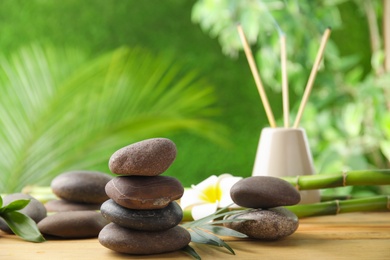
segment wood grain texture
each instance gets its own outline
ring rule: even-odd
[[[231,254],[223,248],[191,244],[203,259],[275,259],[279,260],[284,259],[363,259],[390,259],[390,212],[379,212],[377,213],[351,213],[334,216],[313,217],[300,220],[300,225],[297,231],[285,239],[269,242],[244,239],[224,238],[235,251],[236,255]],[[156,255],[140,256],[125,255],[114,252],[100,245],[97,239],[71,240],[50,240],[43,243],[37,243],[26,242],[15,236],[0,233],[0,260],[48,259],[54,260],[61,259],[106,260],[119,259],[193,259],[182,252],[176,252]]]

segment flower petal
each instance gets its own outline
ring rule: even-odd
[[[219,182],[219,187],[222,193],[221,196],[221,200],[219,204],[219,207],[224,207],[229,206],[229,205],[234,203],[232,199],[231,200],[230,191],[232,186],[240,180],[243,178],[241,177],[235,177],[229,174],[222,174],[224,175],[220,175]],[[232,207],[238,207],[237,205],[233,205]]]
[[[192,189],[185,189],[184,193],[180,200],[180,205],[184,211],[187,208],[195,205],[204,204],[205,202],[202,198],[201,194],[198,190]]]
[[[204,217],[208,216],[216,212],[218,205],[218,203],[205,203],[207,204],[198,205],[193,207],[191,212],[194,220],[200,219]]]
[[[218,177],[214,175],[212,175],[198,184],[197,185],[193,185],[192,188],[196,190],[201,191],[206,189],[211,186],[215,186],[216,185],[218,181]]]
[[[215,187],[218,180],[218,176],[212,175],[198,184],[197,185],[193,185],[192,184],[191,189],[185,189],[184,193],[180,201],[180,206],[181,204],[182,209],[185,209],[192,206],[201,204],[208,203],[205,191],[210,187],[214,188]]]

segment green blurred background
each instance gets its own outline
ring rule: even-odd
[[[382,44],[373,60],[366,10],[373,9],[381,32],[381,1],[242,1],[150,0],[146,1],[130,0],[67,0],[63,1],[45,0],[1,0],[0,5],[0,47],[3,61],[9,59],[22,48],[31,45],[75,48],[91,60],[124,46],[131,48],[139,47],[161,57],[174,60],[188,71],[194,71],[214,89],[212,95],[217,98],[210,105],[217,112],[204,115],[200,112],[196,117],[200,119],[204,118],[217,124],[206,131],[213,132],[209,135],[202,133],[201,128],[192,131],[190,127],[184,127],[178,131],[157,131],[154,135],[171,138],[176,144],[178,149],[177,159],[166,174],[179,178],[185,186],[197,183],[209,176],[225,173],[241,176],[250,176],[253,165],[261,129],[269,125],[244,54],[236,36],[227,35],[223,29],[231,29],[239,19],[252,39],[253,49],[259,62],[260,74],[264,73],[264,80],[272,108],[279,125],[282,125],[282,98],[279,85],[280,80],[278,58],[278,35],[269,14],[257,16],[253,4],[266,6],[286,34],[289,48],[290,101],[293,121],[296,112],[324,29],[332,25],[333,31],[325,56],[325,67],[319,72],[310,101],[300,124],[306,129],[318,172],[323,173],[352,169],[381,168],[388,167],[389,145],[389,119],[385,98],[389,88],[388,72],[382,72],[379,76],[372,64],[382,64],[385,56]],[[3,145],[1,173],[3,177],[2,192],[16,191],[22,186],[35,184],[48,185],[55,175],[83,164],[65,164],[57,171],[41,172],[24,183],[24,174],[13,176],[10,170],[21,165],[12,166]],[[115,149],[142,139],[142,134],[133,137],[129,135],[117,135],[122,140],[106,150],[106,162]],[[105,161],[89,165],[88,169],[109,172]],[[224,20],[223,8],[229,9],[238,16]],[[10,114],[16,113],[3,103],[1,109]],[[1,85],[3,98],[7,94],[6,85]],[[21,185],[7,183],[12,179]],[[368,2],[374,2],[373,6],[366,7]],[[374,93],[370,92],[373,88],[380,89]],[[115,138],[107,133],[106,139]],[[7,138],[4,131],[1,138]],[[49,149],[41,154],[51,153]],[[149,132],[144,138],[151,137]]]

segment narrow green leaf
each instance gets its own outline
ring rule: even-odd
[[[226,219],[214,221],[210,224],[215,225],[217,225],[227,223],[237,222],[248,221],[248,219],[239,218],[235,218],[233,219]],[[199,226],[201,227],[205,226],[203,225]],[[236,213],[239,214],[241,213]]]
[[[3,204],[3,200],[1,196],[0,197],[0,208],[1,208]]]
[[[29,204],[30,200],[31,199],[19,199],[21,200],[16,200],[5,206],[1,208],[0,209],[0,213],[4,213],[14,211],[20,210],[22,209]]]
[[[220,238],[210,233],[203,231],[199,229],[195,228],[196,229],[193,229],[197,234],[203,237],[211,243],[208,244],[215,245],[220,247],[224,247],[227,249],[234,255],[235,255],[235,253],[233,249],[224,241]]]
[[[192,222],[185,223],[184,222],[183,227],[190,228],[200,226],[206,224],[207,224],[215,219],[221,218],[225,216],[231,215],[239,213],[243,213],[246,211],[250,211],[247,209],[244,210],[242,209],[230,211],[226,211],[227,209],[227,208],[222,208],[215,213],[213,214],[197,220],[192,221]]]
[[[29,217],[17,211],[11,211],[9,212],[5,212],[1,214],[1,217],[5,220],[7,224],[14,233],[23,239],[28,241],[35,242],[44,242],[45,240],[38,229],[38,228],[35,222]]]
[[[222,226],[208,225],[204,225],[200,227],[203,229],[205,229],[213,233],[214,234],[221,236],[230,236],[242,238],[246,238],[247,236],[247,235],[229,228]]]
[[[219,246],[219,244],[201,235],[197,229],[190,229],[189,232],[191,236],[191,241],[195,243],[204,244],[210,245]]]
[[[181,249],[184,252],[198,260],[201,260],[201,258],[195,250],[189,245],[187,245],[187,246]]]

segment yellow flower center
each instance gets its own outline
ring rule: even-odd
[[[210,185],[205,189],[203,190],[202,199],[210,203],[214,203],[218,201],[221,201],[222,193],[222,192],[219,186],[214,186]]]

